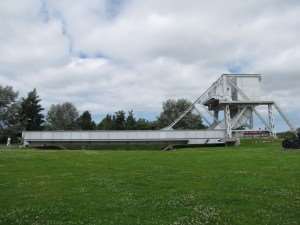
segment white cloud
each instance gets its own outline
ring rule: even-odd
[[[23,5],[16,0],[5,0],[0,2],[0,83],[13,85],[23,93],[35,87],[39,90],[46,107],[53,103],[69,100],[75,102],[80,109],[90,108],[95,114],[121,109],[140,111],[159,111],[161,102],[170,97],[184,97],[193,99],[199,95],[222,73],[232,70],[265,74],[264,86],[267,95],[277,100],[290,112],[300,110],[299,98],[300,70],[300,46],[299,42],[300,32],[300,2],[295,0],[276,0],[244,1],[230,0],[225,2],[216,0],[208,1],[191,0],[187,2],[180,0],[122,0],[118,1],[100,0],[81,1],[61,0],[26,0]]]

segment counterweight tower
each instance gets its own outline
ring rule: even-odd
[[[259,132],[262,130],[255,130],[254,125],[254,117],[257,117],[265,127],[265,129],[270,136],[276,137],[276,134],[274,120],[274,109],[276,109],[280,115],[287,124],[291,131],[295,132],[295,129],[283,112],[274,101],[262,99],[261,82],[263,77],[259,74],[223,74],[220,78],[211,85],[201,96],[197,98],[195,102],[172,123],[164,129],[168,130],[173,129],[174,126],[190,112],[194,110],[199,113],[208,124],[210,129],[226,129],[226,138],[229,140],[234,138],[235,134],[242,133],[246,130]],[[263,112],[257,109],[258,106],[264,106],[266,113]],[[210,115],[212,119],[205,118],[205,115]],[[267,114],[267,118],[265,118],[264,114]],[[203,110],[206,112],[204,116]]]

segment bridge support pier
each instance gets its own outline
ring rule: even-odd
[[[226,134],[226,138],[228,139],[232,139],[232,124],[231,119],[230,108],[228,104],[227,104],[224,109],[225,124]]]
[[[274,105],[270,104],[268,106],[268,122],[270,130],[271,135],[272,137],[276,137],[275,127],[274,120],[273,106]]]

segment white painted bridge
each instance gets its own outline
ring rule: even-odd
[[[267,99],[262,99],[261,88],[261,83],[262,77],[258,74],[224,74],[216,81],[199,97],[176,119],[168,126],[162,130],[150,131],[47,131],[24,131],[22,135],[24,144],[31,146],[61,146],[69,144],[80,145],[94,145],[108,143],[149,143],[186,144],[190,145],[201,144],[223,144],[235,142],[240,134],[246,131],[251,131],[264,132],[274,137],[276,136],[274,118],[274,108],[279,114],[290,128],[291,131],[295,132],[293,125],[274,101]],[[205,130],[175,130],[173,129],[190,111],[194,111],[198,112],[209,127]],[[265,126],[265,130],[255,128],[254,119],[254,115]],[[267,110],[267,117],[255,108],[259,106]]]
[[[25,145],[36,146],[48,146],[71,145],[83,145],[92,144],[90,145],[117,143],[155,143],[178,144],[198,145],[207,144],[224,144],[225,130],[160,130],[150,131],[140,130],[138,131],[46,131],[42,132],[30,131],[24,131],[22,135],[23,139]]]

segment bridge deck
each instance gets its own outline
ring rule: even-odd
[[[35,131],[24,131],[22,134],[23,139],[25,144],[34,146],[43,145],[63,145],[69,143],[83,144],[84,143],[127,143],[134,142],[132,143],[169,142],[174,142],[190,144],[225,144],[225,130],[156,130],[154,131],[43,131],[39,132]]]

